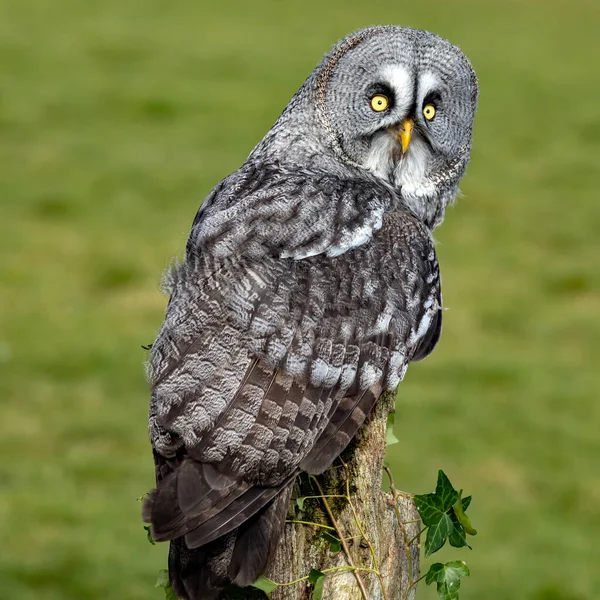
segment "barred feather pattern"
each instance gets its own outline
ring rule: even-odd
[[[299,172],[274,163],[243,169],[218,185],[196,218],[187,248],[186,260],[172,268],[166,280],[171,294],[165,321],[151,352],[147,373],[153,386],[148,425],[157,465],[157,487],[146,501],[143,512],[156,540],[176,540],[171,560],[171,577],[182,598],[205,597],[187,589],[216,589],[227,580],[246,586],[264,569],[283,526],[291,484],[301,470],[319,474],[327,468],[351,440],[383,391],[396,389],[410,361],[430,352],[439,335],[441,303],[439,271],[430,232],[384,184],[352,182],[329,174]],[[257,539],[256,560],[251,569],[244,569],[238,558],[250,539]],[[202,564],[215,563],[192,577],[188,563],[194,555]],[[259,515],[277,509],[267,520]]]

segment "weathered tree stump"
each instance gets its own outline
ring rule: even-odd
[[[406,542],[416,537],[419,530],[418,514],[410,496],[400,493],[396,504],[389,488],[387,477],[383,470],[386,447],[386,425],[389,412],[394,407],[394,395],[387,394],[379,401],[376,409],[351,445],[328,471],[317,479],[318,485],[308,477],[300,478],[295,487],[294,497],[319,494],[319,484],[325,496],[344,496],[349,492],[350,503],[346,498],[328,498],[327,502],[355,567],[364,587],[362,592],[353,570],[336,570],[328,573],[324,581],[323,598],[329,600],[404,600],[407,588],[419,577],[419,551],[417,542],[408,546]],[[308,575],[311,569],[323,570],[350,565],[345,550],[331,553],[330,542],[324,536],[324,531],[339,537],[335,531],[312,525],[288,523],[266,576],[280,584],[288,583]],[[290,508],[289,519],[307,521],[328,526],[333,525],[323,498],[305,500],[303,510],[299,515],[294,500]],[[312,587],[306,579],[290,585],[281,585],[271,594],[272,600],[311,600]],[[413,600],[416,587],[412,587],[407,597]],[[379,571],[380,576],[374,573],[363,568]]]

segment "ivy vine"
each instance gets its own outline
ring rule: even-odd
[[[398,500],[402,494],[395,486],[391,472],[387,466],[383,468],[387,475],[399,525],[404,536],[410,585],[406,588],[403,600],[407,600],[412,589],[424,579],[427,586],[436,583],[436,589],[440,600],[458,600],[462,578],[470,576],[470,570],[464,561],[457,560],[444,563],[434,562],[425,574],[413,581],[413,570],[411,548],[415,543],[421,547],[420,539],[425,533],[424,551],[425,557],[429,557],[448,543],[455,548],[470,547],[466,536],[473,536],[477,533],[466,513],[471,503],[471,495],[462,499],[462,490],[456,490],[445,473],[439,470],[435,492],[412,496],[420,518],[421,526],[418,534],[409,540],[406,528],[400,516]],[[332,525],[328,525],[300,519],[292,519],[287,522],[321,528],[324,539],[333,553],[344,552],[348,564],[319,570],[313,568],[308,574],[289,582],[276,582],[262,575],[251,587],[262,592],[269,599],[272,592],[281,587],[294,585],[304,582],[312,587],[311,600],[322,600],[325,578],[341,572],[354,572],[363,600],[369,600],[359,573],[371,573],[377,576],[381,585],[383,599],[387,600],[385,581],[380,571],[374,549],[359,520],[350,495],[349,478],[346,476],[346,494],[325,495],[316,477],[308,476],[320,494],[302,496],[295,499],[297,513],[303,513],[306,501],[318,501],[323,505]],[[371,551],[372,567],[354,565],[344,537],[329,505],[331,499],[342,499],[350,505],[361,539]],[[168,571],[161,570],[155,587],[164,588],[165,600],[177,600],[169,582]],[[154,544],[147,525],[145,529],[149,542]],[[393,439],[388,439],[388,443],[394,443]],[[342,468],[347,468],[342,460]]]

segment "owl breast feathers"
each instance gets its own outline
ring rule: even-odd
[[[357,156],[330,138],[335,125],[325,126],[318,103],[322,71],[335,58],[338,68],[342,60],[334,50],[300,90],[271,131],[239,170],[215,187],[197,214],[187,246],[185,261],[172,268],[167,277],[170,296],[165,322],[152,348],[148,367],[152,391],[148,424],[156,466],[157,486],[145,501],[143,513],[155,541],[171,540],[169,567],[171,582],[179,597],[191,600],[217,598],[225,584],[250,585],[263,572],[281,534],[295,477],[302,471],[321,474],[350,442],[384,390],[395,390],[410,362],[426,357],[437,343],[441,329],[440,277],[426,210],[420,214],[391,179],[382,178],[367,151],[364,166],[355,163]],[[399,28],[375,28],[359,42],[375,38],[412,38]],[[439,204],[431,214],[440,215],[454,181],[430,198]],[[348,53],[360,44],[352,37],[338,45]],[[402,150],[384,161],[402,160]]]

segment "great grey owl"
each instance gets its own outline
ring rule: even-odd
[[[282,532],[294,479],[301,472],[321,474],[350,442],[384,390],[395,390],[410,362],[427,357],[439,339],[442,324],[440,278],[431,232],[443,220],[445,208],[455,197],[469,158],[478,87],[473,69],[461,50],[431,33],[393,26],[364,28],[341,41],[324,57],[241,167],[214,188],[197,213],[187,245],[185,260],[168,273],[169,301],[165,321],[150,354],[148,371],[152,389],[148,423],[156,468],[156,487],[145,500],[143,514],[155,541],[170,540],[169,570],[172,587],[179,597],[190,600],[218,598],[225,584],[251,585],[264,570]]]

